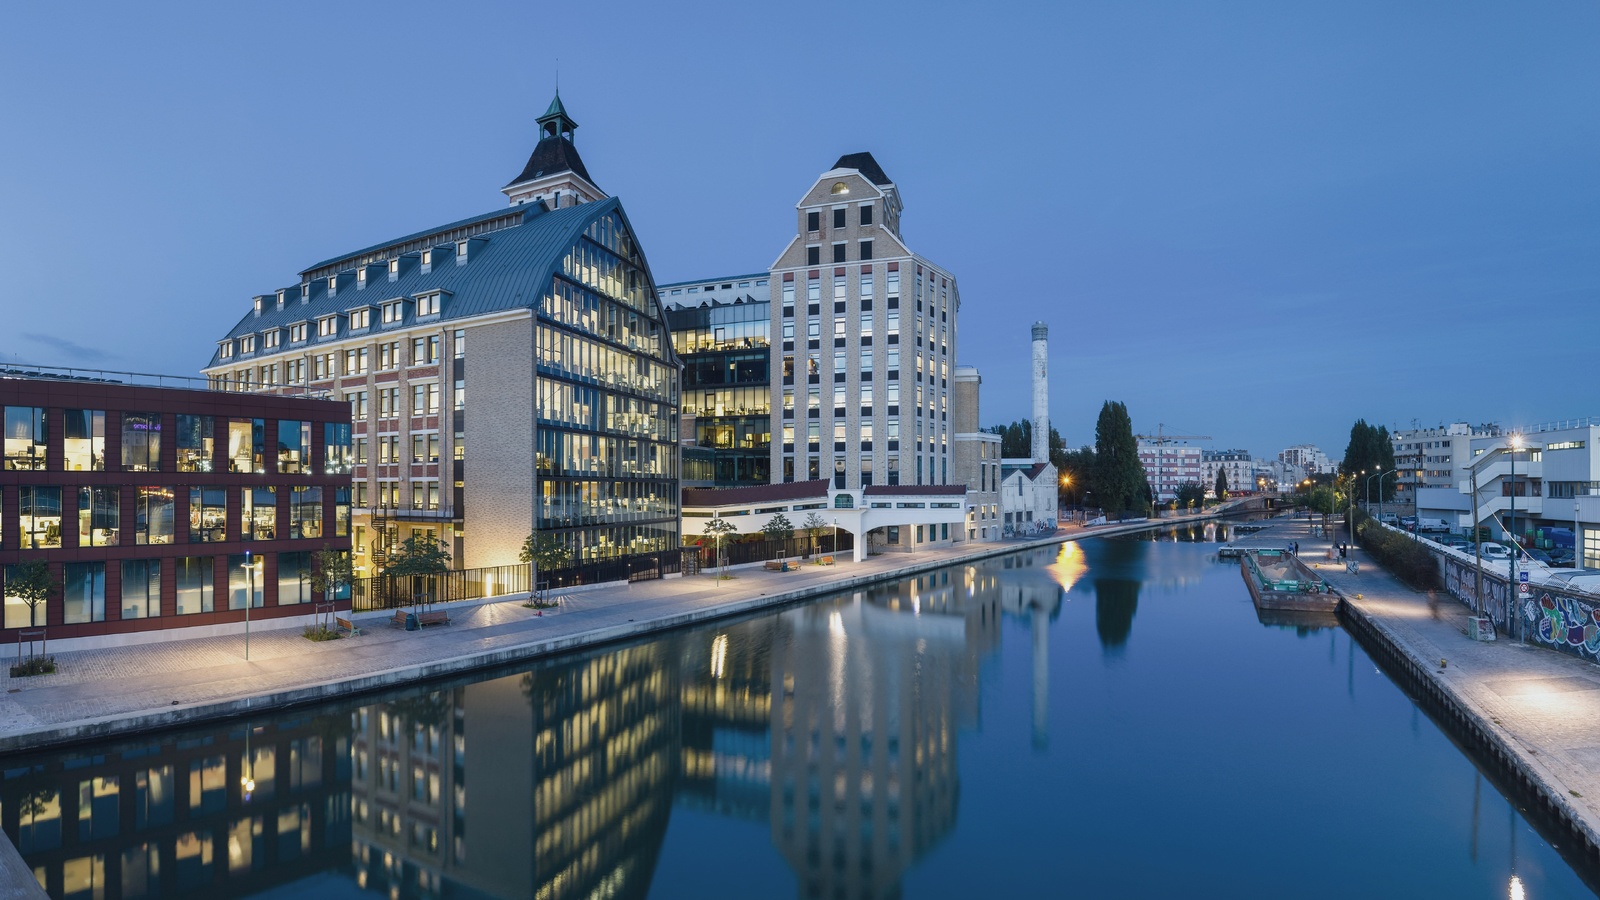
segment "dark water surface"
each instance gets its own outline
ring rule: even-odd
[[[331,707],[31,758],[0,758],[0,823],[56,897],[697,897],[1409,897],[1592,897],[1582,879],[1446,735],[1338,627],[1260,623],[1235,565],[1214,560],[1218,525],[1139,539],[1099,539],[1038,551],[533,667]]]

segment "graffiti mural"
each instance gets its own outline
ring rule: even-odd
[[[1508,603],[1513,588],[1504,574],[1485,571],[1482,577],[1483,613],[1494,621],[1496,629],[1507,635],[1525,634],[1528,641],[1587,658],[1600,659],[1600,598],[1555,591],[1539,586],[1513,606]],[[1434,553],[1440,563],[1445,587],[1448,593],[1470,608],[1474,605],[1475,566],[1448,554]],[[1508,607],[1517,610],[1521,630],[1511,628]]]

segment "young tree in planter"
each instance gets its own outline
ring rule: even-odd
[[[1203,505],[1204,489],[1198,482],[1187,482],[1178,486],[1176,500],[1179,508],[1191,509],[1197,504]]]
[[[800,527],[806,532],[811,553],[817,552],[817,540],[821,530],[827,527],[827,522],[813,510],[802,522]]]
[[[556,535],[547,533],[530,533],[525,539],[519,554],[519,562],[531,565],[530,584],[538,598],[538,584],[537,579],[539,571],[565,568],[572,564],[572,554]]]
[[[324,619],[322,626],[324,632],[331,630],[327,617],[335,602],[338,594],[354,583],[354,573],[350,554],[346,551],[334,550],[325,545],[323,549],[312,553],[312,563],[311,586],[315,590],[323,593],[325,606]]]
[[[723,543],[732,535],[737,534],[737,528],[730,522],[720,517],[713,516],[706,524],[704,528],[704,534],[713,541],[715,549],[719,575],[719,579],[723,577],[726,563],[723,551]]]
[[[4,586],[5,594],[19,599],[30,608],[30,628],[37,628],[38,607],[46,603],[49,597],[61,589],[61,584],[52,578],[47,562],[31,561],[11,568]],[[41,645],[41,656],[35,657],[30,640],[28,662],[22,665],[32,670],[29,675],[53,670],[53,661],[43,655],[47,650],[47,635]],[[21,639],[19,634],[19,657]]]
[[[1214,491],[1216,499],[1219,503],[1225,501],[1228,497],[1228,484],[1225,470],[1219,467],[1217,471],[1217,475],[1214,487]]]
[[[429,538],[424,535],[414,534],[400,544],[399,548],[393,553],[383,574],[390,576],[430,579],[450,571],[451,556],[443,543]],[[430,604],[431,592],[427,590],[428,583],[425,579],[423,592],[412,591],[414,609],[420,597],[423,606]]]
[[[786,516],[780,512],[773,516],[762,528],[766,540],[786,542],[794,537],[794,526]],[[779,558],[783,558],[786,545],[779,545]]]

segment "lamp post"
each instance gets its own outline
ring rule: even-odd
[[[1389,472],[1381,471],[1368,476],[1364,480],[1364,505],[1370,514],[1371,501],[1370,498],[1370,482],[1375,477],[1380,479],[1380,503],[1381,501],[1381,478]]]
[[[1398,468],[1384,475],[1379,477],[1379,521],[1382,522],[1383,518],[1383,506],[1384,502],[1382,492],[1382,479],[1388,475],[1398,475],[1400,471]]]
[[[1522,439],[1520,433],[1512,433],[1509,438],[1510,470],[1510,504],[1509,508],[1510,536],[1512,544],[1509,568],[1508,597],[1508,615],[1515,611],[1520,603],[1520,588],[1517,578],[1517,559],[1520,546],[1516,538],[1515,505],[1516,492],[1515,469],[1515,457],[1522,444]],[[1526,639],[1519,612],[1517,617],[1519,637]]]
[[[833,545],[831,555],[837,556],[837,542],[838,518],[834,517],[833,521],[832,542]]]
[[[248,592],[245,605],[245,660],[249,661],[250,635],[250,610],[253,605],[255,594],[255,578],[257,562],[254,558],[252,550],[245,553],[245,561],[243,565],[248,574]]]

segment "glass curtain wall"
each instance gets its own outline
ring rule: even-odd
[[[538,439],[536,463],[539,483],[538,528],[556,535],[578,561],[671,549],[678,545],[677,413],[679,381],[668,330],[655,292],[633,238],[618,214],[599,217],[567,254],[538,312]]]

